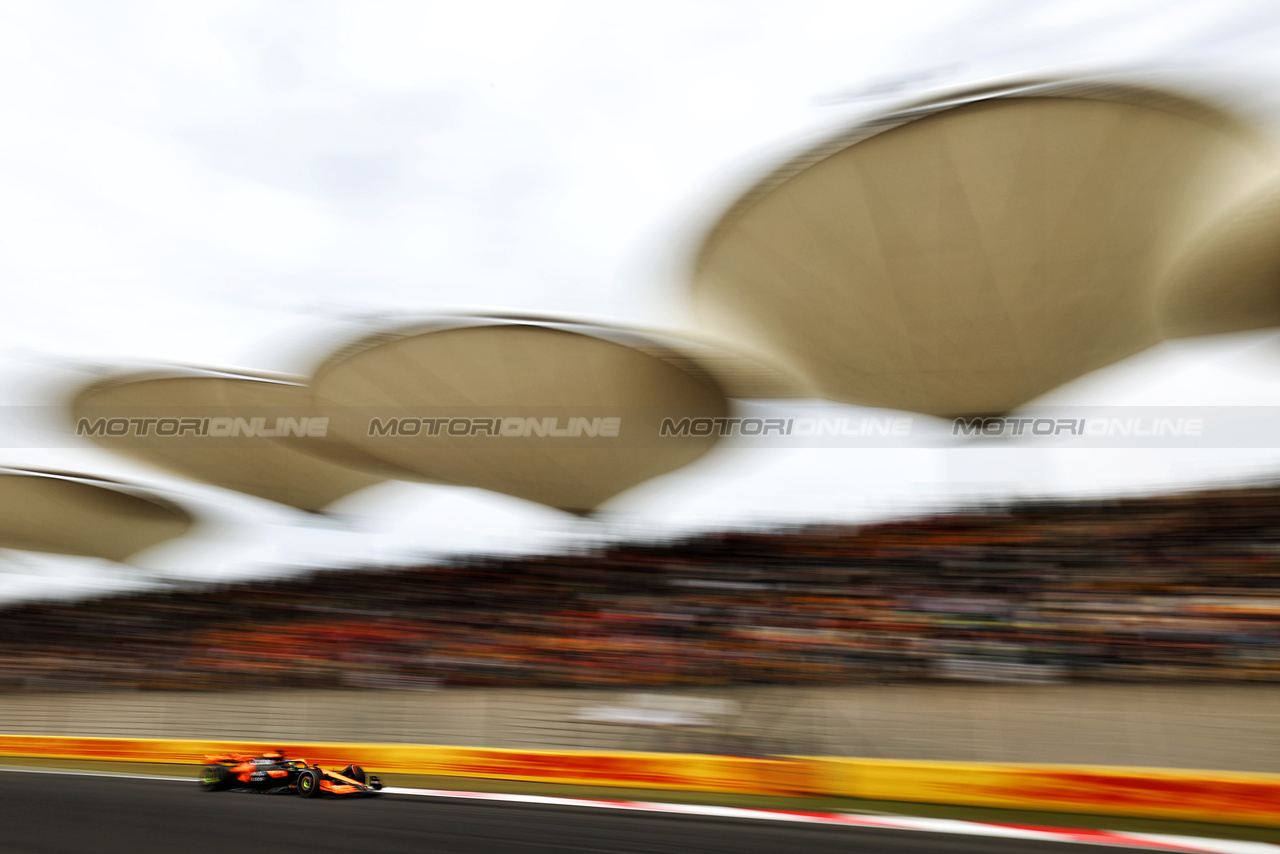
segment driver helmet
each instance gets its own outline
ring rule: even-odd
[[[285,757],[284,751],[279,749],[267,750],[262,754],[263,758],[279,763],[284,761]]]

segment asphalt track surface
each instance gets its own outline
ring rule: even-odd
[[[220,852],[233,851],[406,854],[583,854],[703,852],[733,852],[740,854],[803,854],[807,852],[889,852],[893,854],[1029,854],[1070,852],[1062,843],[987,838],[835,826],[803,825],[712,817],[619,812],[556,806],[432,799],[394,794],[358,799],[202,792],[194,782],[0,771],[0,851],[4,854],[82,854],[86,852]]]

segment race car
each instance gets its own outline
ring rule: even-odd
[[[324,793],[335,795],[356,796],[377,794],[383,787],[377,776],[367,774],[360,766],[349,764],[340,771],[326,769],[298,758],[286,758],[282,750],[272,750],[259,755],[232,753],[206,755],[200,783],[204,791],[226,790],[273,794],[296,793],[303,797],[316,797]]]

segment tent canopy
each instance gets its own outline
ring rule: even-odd
[[[185,533],[194,524],[191,515],[179,506],[118,482],[77,474],[3,468],[0,472],[0,547],[60,554],[96,557],[123,562],[135,553]]]
[[[324,415],[313,408],[309,388],[301,382],[276,378],[208,372],[192,372],[168,375],[131,375],[94,383],[76,394],[70,408],[77,433],[108,449],[178,475],[317,513],[346,495],[386,479],[375,473],[354,470],[309,452],[316,446],[329,443]]]
[[[660,435],[663,420],[725,417],[729,404],[719,385],[696,365],[636,333],[583,325],[490,319],[453,320],[372,336],[338,352],[318,370],[313,381],[316,406],[335,413],[334,436],[358,451],[399,469],[404,477],[482,488],[585,514],[624,489],[693,461],[715,445],[714,435]]]
[[[1246,125],[1212,107],[1168,92],[1116,85],[1038,84],[939,99],[864,123],[795,157],[752,187],[714,225],[696,257],[689,286],[699,320],[726,339],[748,343],[797,371],[822,395],[839,401],[943,415],[1003,413],[1075,377],[1133,354],[1160,340],[1162,306],[1175,258],[1185,243],[1275,172],[1274,155]]]

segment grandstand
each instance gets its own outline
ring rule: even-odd
[[[6,631],[0,642],[0,690],[72,690],[429,687],[439,686],[588,687],[878,683],[930,680],[1030,683],[1089,682],[1275,682],[1280,674],[1280,484],[1160,497],[1025,503],[873,525],[704,534],[678,541],[618,544],[594,552],[502,558],[468,557],[411,568],[356,568],[287,579],[70,602],[29,604],[0,610]]]

